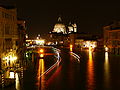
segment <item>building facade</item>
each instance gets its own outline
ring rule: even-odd
[[[115,22],[111,24],[107,26],[106,26],[103,28],[104,32],[104,43],[105,47],[108,47],[109,48],[109,52],[116,54],[120,54],[120,22]]]
[[[59,17],[58,20],[59,21],[55,24],[52,32],[58,33],[67,34],[66,27],[63,23],[61,17]]]
[[[15,60],[17,59],[16,52],[18,48],[18,37],[17,22],[17,15],[16,8],[12,7],[2,6],[0,6],[0,52],[1,68],[3,69],[7,68],[9,65],[9,67],[13,67],[14,65]]]
[[[19,19],[17,21],[18,37],[19,37],[18,43],[18,47],[17,51],[18,59],[20,64],[23,65],[23,61],[25,58],[24,59],[26,48],[26,24],[25,20]]]
[[[62,21],[61,17],[59,17],[57,23],[55,24],[52,32],[55,33],[69,34],[70,33],[77,32],[77,27],[76,23],[73,23],[73,25],[70,21],[69,25],[65,25]]]
[[[73,33],[77,33],[77,25],[74,23],[73,25],[71,22],[67,25],[63,23],[61,17],[59,17],[57,23],[55,24],[53,29],[52,32],[49,33],[49,38],[50,36],[49,40],[50,42],[49,43],[53,45],[58,45],[67,46],[68,47],[69,46],[71,41],[68,39],[70,39],[69,34]]]
[[[71,21],[68,26],[68,33],[78,32],[77,31],[77,27],[76,23],[72,24]]]
[[[82,48],[80,49],[84,48],[87,48],[92,47],[93,48],[97,47],[97,41],[98,37],[95,35],[90,34],[86,33],[73,33],[69,34],[69,36],[70,44],[74,46],[72,47],[78,48]]]

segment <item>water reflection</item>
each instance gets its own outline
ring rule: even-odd
[[[73,49],[73,45],[70,45],[70,50],[72,53]]]
[[[110,79],[109,70],[109,63],[108,52],[105,52],[105,56],[104,69],[105,73],[104,71],[104,78],[106,87],[108,87],[109,83],[109,77]]]
[[[16,85],[16,90],[20,90],[20,82],[19,77],[17,72],[15,75],[16,79],[15,82],[16,80],[16,84],[15,87]]]
[[[44,75],[41,74],[43,74],[45,70],[44,65],[44,59],[40,59],[39,62],[38,66],[37,79],[37,83],[36,83],[38,87],[38,90],[42,90],[45,86],[44,85],[44,79],[45,79]],[[42,75],[42,76],[41,77],[41,75]]]
[[[89,52],[89,57],[87,70],[88,76],[87,78],[88,82],[87,80],[88,85],[87,83],[88,89],[89,90],[94,90],[95,89],[94,85],[95,86],[94,73],[94,65],[92,57],[92,51],[90,47]]]
[[[52,83],[53,80],[57,78],[57,75],[58,77],[60,73],[62,68],[62,65],[58,66],[57,66],[56,70],[47,81],[46,84],[46,85],[50,85],[48,84]]]

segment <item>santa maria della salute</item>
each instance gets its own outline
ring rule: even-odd
[[[62,21],[61,17],[59,17],[57,23],[55,24],[52,32],[54,33],[58,33],[67,34],[74,32],[77,32],[77,27],[76,23],[71,23],[71,22],[67,25],[65,25]]]

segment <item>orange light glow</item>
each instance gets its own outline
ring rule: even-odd
[[[105,51],[108,52],[109,48],[107,47],[105,47]]]
[[[32,41],[29,43],[32,44]]]
[[[88,77],[87,78],[88,82],[88,86],[89,90],[94,90],[94,80],[95,82],[94,77],[94,65],[92,57],[92,52],[90,47],[89,49],[89,55],[88,66],[87,70],[88,68],[87,74],[88,72]]]
[[[109,67],[109,63],[108,52],[105,52],[105,56],[104,69],[105,70],[104,77],[105,82],[104,82],[107,88],[108,86],[109,88],[110,83],[108,82],[110,82],[110,78]]]
[[[41,49],[39,50],[41,54],[42,53],[44,52],[44,49]]]
[[[89,55],[90,55],[92,48],[93,47],[89,46]]]
[[[72,53],[73,49],[73,45],[70,45],[70,50]]]
[[[39,62],[38,70],[37,75],[37,80],[38,80],[36,84],[38,85],[38,89],[40,90],[45,87],[44,84],[44,77],[45,79],[44,74],[41,78],[41,76],[44,72],[45,70],[44,63],[44,59],[40,59]]]
[[[74,45],[70,45],[70,48],[74,47],[72,46]]]
[[[44,54],[40,54],[40,57],[44,57]]]

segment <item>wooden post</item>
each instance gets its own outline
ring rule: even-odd
[[[34,62],[34,53],[32,53],[32,62]]]

